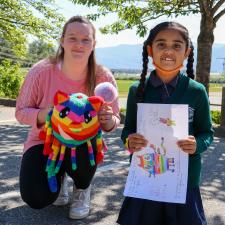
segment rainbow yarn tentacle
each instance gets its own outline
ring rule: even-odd
[[[76,148],[74,147],[72,148],[71,149],[71,158],[72,166],[72,170],[76,170],[77,169],[76,158]]]
[[[60,147],[56,145],[54,146],[52,146],[52,150],[53,150],[51,154],[50,154],[48,158],[46,170],[48,177],[48,181],[49,187],[52,193],[53,192],[57,192],[57,182],[55,174],[55,165],[56,159],[58,155]]]
[[[95,164],[94,155],[92,145],[90,140],[87,140],[88,151],[89,153],[89,158],[91,166],[94,166]]]
[[[102,162],[103,162],[104,155],[103,151],[103,147],[105,147],[104,140],[103,142],[102,136],[102,132],[103,131],[99,130],[97,136],[96,135],[97,148],[96,163],[98,164]],[[104,151],[108,150],[104,148]]]
[[[93,166],[103,161],[104,153],[107,149],[103,141],[101,128],[98,119],[98,113],[101,108],[101,106],[104,102],[102,98],[97,96],[93,96],[89,97],[81,93],[77,93],[69,95],[59,91],[54,95],[54,108],[48,113],[43,131],[41,131],[39,135],[40,139],[44,141],[44,149],[43,154],[48,156],[46,168],[49,186],[51,192],[57,192],[57,182],[56,175],[59,171],[62,165],[66,150],[70,151],[71,155],[71,162],[73,171],[77,170],[76,148],[86,143],[88,148],[90,165]],[[91,142],[96,137],[97,152],[96,159],[93,150]]]
[[[51,110],[46,117],[46,120],[44,128],[45,138],[45,140],[43,152],[44,155],[49,155],[52,151],[51,145],[52,141],[52,132],[51,119],[52,113],[53,111]]]
[[[55,174],[57,174],[58,173],[60,168],[65,155],[65,151],[66,147],[67,146],[63,145],[61,147],[59,159],[55,169]]]
[[[103,131],[99,130],[96,137],[97,150],[98,152],[102,151],[103,145],[102,132]]]

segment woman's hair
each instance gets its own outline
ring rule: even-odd
[[[93,50],[89,57],[88,62],[88,73],[87,78],[85,84],[85,88],[89,96],[94,94],[94,90],[96,83],[96,59],[94,50]],[[95,41],[95,33],[96,33],[95,29],[93,25],[87,18],[80,16],[73,16],[66,22],[63,28],[63,29],[60,40],[61,39],[64,37],[67,28],[70,23],[76,22],[85,24],[90,25],[91,28],[93,32],[93,38]],[[63,61],[64,57],[64,49],[60,44],[56,53],[55,57],[51,57],[50,60],[53,64],[55,64],[61,61]]]
[[[152,44],[154,40],[158,33],[164,30],[168,29],[172,29],[178,31],[186,43],[186,49],[191,48],[191,50],[187,60],[187,63],[186,68],[187,66],[186,72],[188,76],[189,77],[193,79],[194,79],[194,72],[193,67],[194,57],[194,48],[190,39],[188,31],[185,27],[178,23],[174,22],[164,22],[157,25],[152,29],[151,29],[148,37],[145,41],[143,45],[142,57],[143,65],[142,71],[140,77],[140,81],[139,85],[137,89],[137,102],[142,102],[144,97],[144,92],[146,76],[148,71],[148,61],[149,63],[148,57],[147,46],[152,46]]]

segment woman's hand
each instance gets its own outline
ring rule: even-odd
[[[196,151],[196,140],[194,136],[190,136],[186,139],[182,139],[177,142],[178,146],[185,152],[189,154],[194,154]]]
[[[142,150],[142,148],[147,146],[148,142],[144,137],[143,135],[136,133],[132,133],[134,134],[130,134],[128,137],[128,146],[132,153],[133,152],[134,152]]]
[[[101,107],[100,111],[98,113],[98,117],[100,124],[103,129],[107,131],[108,130],[114,129],[113,128],[114,126],[116,121],[115,120],[113,113],[112,107],[106,104],[103,104]]]
[[[39,127],[43,125],[45,123],[46,117],[49,112],[53,107],[54,106],[50,106],[45,108],[40,109],[39,113],[38,111],[37,120],[37,126]]]

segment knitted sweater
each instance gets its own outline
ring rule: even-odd
[[[49,60],[43,60],[38,63],[32,67],[25,79],[17,99],[16,110],[15,116],[18,121],[23,124],[32,125],[28,135],[27,139],[24,144],[24,152],[32,146],[44,143],[39,138],[39,133],[42,128],[37,126],[37,116],[40,109],[53,105],[53,101],[55,93],[59,90],[63,92],[68,94],[80,92],[86,94],[85,89],[85,79],[75,81],[68,78],[63,74],[58,65],[55,65],[49,62]],[[96,71],[96,84],[103,82],[110,82],[117,87],[116,82],[111,72],[106,68],[102,66],[98,65]],[[114,129],[117,127],[120,122],[119,109],[118,99],[112,103],[113,112],[116,117],[116,123]]]
[[[200,181],[201,165],[201,153],[206,150],[213,140],[213,132],[210,113],[208,96],[205,89],[203,85],[193,80],[182,74],[179,74],[178,82],[175,89],[171,95],[164,104],[188,104],[189,108],[189,135],[195,136],[197,144],[197,149],[195,154],[189,156],[188,181],[188,187],[194,187],[198,186]],[[137,109],[136,98],[136,91],[139,83],[135,82],[130,88],[128,97],[125,124],[121,137],[124,143],[129,134],[136,132]],[[144,103],[161,103],[161,99],[159,91],[157,88],[153,87],[148,78],[146,80]]]

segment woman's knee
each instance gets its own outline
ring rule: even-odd
[[[24,202],[29,206],[34,209],[41,209],[47,206],[48,204],[45,203],[47,202],[41,202],[40,199],[39,199],[32,194],[26,193],[21,192],[21,197]]]
[[[20,183],[20,192],[22,200],[33,209],[41,209],[53,203],[56,199],[59,193],[53,193],[48,190],[50,189],[43,190],[45,189],[41,188],[39,190],[38,186],[33,186],[28,184],[24,184]]]
[[[20,173],[20,191],[23,201],[27,203],[30,207],[36,209],[40,209],[45,207],[53,202],[57,197],[58,193],[51,193],[48,186],[47,175],[45,171],[45,167],[47,159],[46,157],[42,155],[42,151],[43,145],[37,145],[39,146],[34,146],[27,150],[27,151],[23,156],[21,164]]]

